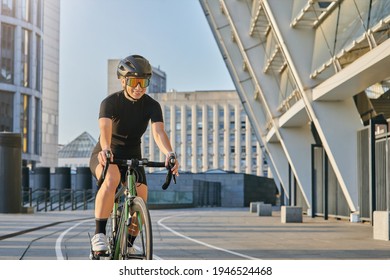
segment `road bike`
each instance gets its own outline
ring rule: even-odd
[[[137,196],[136,185],[137,176],[142,176],[136,172],[136,168],[140,166],[149,167],[167,167],[167,174],[162,189],[166,190],[170,184],[172,179],[176,182],[175,176],[171,170],[175,163],[175,157],[171,156],[168,160],[168,166],[165,166],[165,162],[154,162],[147,159],[114,160],[110,162],[111,155],[107,154],[107,161],[101,176],[96,185],[100,186],[103,182],[110,164],[115,164],[119,166],[127,166],[126,182],[119,185],[116,192],[113,209],[107,223],[107,238],[109,245],[109,249],[106,253],[96,252],[91,251],[90,258],[94,260],[106,259],[119,260],[134,259],[147,260],[151,260],[153,256],[153,246],[152,227],[149,210],[146,204],[142,198]],[[132,247],[129,243],[129,234],[133,242]]]

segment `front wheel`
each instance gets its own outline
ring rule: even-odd
[[[131,203],[129,211],[130,216],[131,220],[128,225],[128,229],[125,234],[122,235],[121,247],[122,257],[126,259],[132,259],[151,260],[153,255],[152,232],[152,228],[150,216],[149,212],[145,203],[141,197],[135,197]],[[135,240],[128,235],[135,232],[136,237]],[[128,239],[133,241],[133,246],[129,247]],[[134,230],[134,223],[136,226],[136,230]],[[126,249],[127,253],[124,252]]]

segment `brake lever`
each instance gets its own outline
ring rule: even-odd
[[[173,180],[176,185],[176,177],[172,172],[171,170],[175,164],[175,157],[170,157],[168,162],[168,166],[167,167],[168,171],[165,183],[163,184],[162,189],[165,190],[167,189],[171,182],[173,176]]]
[[[171,170],[175,165],[175,161],[176,161],[175,157],[171,156],[169,160],[169,169],[171,173],[173,172]],[[175,185],[176,183],[176,178],[175,174],[172,174],[173,175],[173,179]]]
[[[172,176],[172,172],[170,170],[167,175],[165,183],[162,185],[162,189],[165,190],[167,189],[170,184]]]
[[[111,152],[107,150],[106,153],[106,163],[103,168],[103,171],[101,175],[99,181],[98,179],[97,186],[99,187],[101,186],[105,178],[106,174],[108,170],[109,165],[111,160]]]
[[[169,170],[170,170],[175,166],[176,158],[174,157],[170,157],[169,160]],[[173,181],[176,185],[176,175],[174,174],[172,174],[173,176]],[[170,172],[172,173],[172,171]]]

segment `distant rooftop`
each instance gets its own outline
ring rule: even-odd
[[[58,153],[59,158],[85,158],[90,157],[91,154],[93,149],[97,142],[89,133],[85,132],[84,132],[68,144],[63,147]]]

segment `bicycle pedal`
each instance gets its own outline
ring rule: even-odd
[[[107,252],[103,251],[100,251],[96,252],[92,252],[90,255],[90,259],[93,260],[100,260],[102,258],[106,258],[110,257],[110,254]]]
[[[95,252],[95,255],[97,255],[101,257],[107,257],[111,255],[107,252],[101,251],[103,252]]]
[[[100,257],[91,252],[89,256],[89,259],[92,260],[100,260]]]

